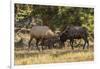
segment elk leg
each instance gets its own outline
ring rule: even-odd
[[[83,48],[84,50],[87,42],[87,39],[84,39],[84,43]]]
[[[70,43],[72,50],[74,50],[73,45],[74,40],[72,39],[71,38]]]
[[[51,49],[51,47],[52,46],[48,45],[48,49]]]
[[[87,50],[89,47],[89,41],[87,39]]]
[[[32,35],[31,37],[28,44],[29,45],[28,49],[30,49],[31,45],[30,45],[33,38]]]
[[[48,44],[49,48],[50,49],[54,48],[54,46],[53,42],[51,42]]]
[[[44,49],[43,47],[44,45],[44,41],[46,40],[42,39],[41,41],[42,51]]]
[[[59,48],[63,48],[64,46],[64,42],[60,42],[61,47],[60,45]]]
[[[54,42],[52,45],[52,48],[55,48]]]
[[[40,51],[39,46],[38,48],[39,39],[36,39],[36,46],[39,51]]]
[[[84,43],[85,42],[83,46],[83,49],[85,49],[87,43],[87,48],[89,48],[89,43],[87,39],[84,39]]]
[[[87,48],[89,48],[89,42],[87,37],[86,34],[83,38],[84,42],[85,42],[83,46],[83,50],[85,47],[87,43]]]

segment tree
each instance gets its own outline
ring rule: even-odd
[[[63,29],[64,27],[70,25],[68,26],[72,25],[76,25],[85,27],[90,31],[88,32],[93,33],[94,25],[94,9],[92,8],[74,7],[60,6],[58,6],[40,5],[24,4],[15,4],[15,19],[18,21],[26,18],[30,16],[34,18],[35,19],[35,23],[38,25],[44,25],[48,26],[53,30],[59,29]]]

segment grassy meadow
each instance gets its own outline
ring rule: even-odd
[[[66,47],[62,49],[56,49],[44,50],[40,52],[38,50],[34,50],[28,51],[24,48],[24,50],[20,48],[21,49],[15,49],[15,55],[14,53],[15,60],[14,58],[15,62],[15,65],[23,65],[36,64],[40,64],[55,63],[59,63],[72,62],[76,62],[89,61],[93,61],[94,59],[94,52],[92,47],[91,47],[88,49],[83,50],[80,46],[80,48],[78,47],[73,50],[72,51],[70,47]]]

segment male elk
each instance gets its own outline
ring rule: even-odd
[[[73,49],[74,49],[73,46],[74,39],[81,39],[82,38],[83,39],[85,43],[84,42],[83,49],[84,49],[87,43],[87,49],[89,45],[88,36],[88,34],[85,28],[78,26],[72,26],[70,27],[66,27],[62,33],[61,32],[60,37],[61,45],[64,45],[64,43],[68,38],[70,40],[70,44],[72,48]]]

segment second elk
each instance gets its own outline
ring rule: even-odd
[[[86,29],[80,26],[71,26],[69,27],[68,25],[60,35],[61,46],[64,46],[64,42],[68,39],[70,40],[70,44],[72,49],[74,49],[73,46],[74,39],[83,39],[84,41],[83,50],[87,45],[87,49],[89,47],[88,34]]]

